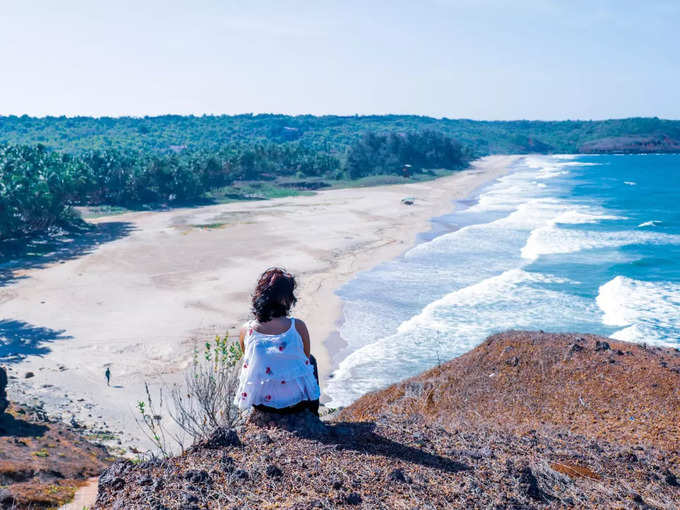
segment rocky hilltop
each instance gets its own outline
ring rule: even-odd
[[[123,460],[113,465],[101,478],[96,508],[262,509],[355,508],[483,508],[512,509],[549,508],[645,508],[674,509],[680,506],[680,461],[677,424],[680,420],[680,351],[617,342],[596,336],[511,332],[493,336],[473,351],[422,374],[362,398],[329,421],[320,421],[308,414],[279,418],[255,412],[238,430],[222,430],[181,456],[136,466]]]
[[[366,395],[341,413],[342,418],[352,420],[372,420],[383,414],[418,415],[433,423],[457,421],[474,425],[482,423],[492,426],[499,424],[520,434],[533,430],[564,430],[598,440],[627,445],[643,444],[666,450],[676,456],[680,453],[680,351],[615,341],[590,335],[575,335],[517,332],[509,332],[491,337],[475,349],[438,367],[379,392]]]

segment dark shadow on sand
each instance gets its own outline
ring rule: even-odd
[[[46,235],[34,238],[20,239],[0,242],[0,287],[6,286],[26,277],[15,274],[20,270],[41,268],[56,262],[62,262],[77,258],[90,253],[100,245],[125,237],[133,230],[133,223],[118,221],[97,224],[91,224],[56,235]]]
[[[0,320],[0,360],[6,363],[13,363],[18,362],[30,355],[44,355],[51,350],[43,344],[56,340],[71,339],[71,336],[65,335],[65,331],[35,326],[22,321],[8,319]]]

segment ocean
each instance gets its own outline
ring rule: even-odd
[[[400,257],[362,273],[337,291],[344,303],[344,317],[339,333],[346,346],[339,354],[342,359],[326,385],[329,407],[346,406],[363,394],[418,373],[472,349],[492,333],[513,329],[592,333],[627,341],[680,347],[680,155],[610,155],[564,156],[524,156],[514,165],[510,173],[482,189],[473,198],[457,203],[452,213],[433,220],[433,231],[423,234],[416,245]]]

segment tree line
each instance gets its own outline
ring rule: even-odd
[[[458,169],[464,167],[472,155],[457,142],[436,131],[424,131],[415,133],[395,134],[368,133],[354,142],[344,154],[311,148],[298,142],[270,143],[233,143],[215,149],[178,147],[163,151],[120,149],[98,149],[67,153],[52,150],[43,145],[0,145],[0,239],[15,238],[45,231],[54,226],[68,226],[76,219],[71,207],[79,205],[101,205],[136,206],[147,204],[176,204],[202,198],[207,192],[241,181],[274,181],[285,178],[357,179],[368,175],[389,174],[418,173],[430,168]]]
[[[316,151],[344,154],[365,132],[388,133],[420,132],[426,130],[438,131],[472,148],[477,156],[496,153],[514,154],[525,153],[577,153],[595,141],[623,137],[641,137],[660,136],[680,141],[680,121],[655,118],[635,118],[594,121],[571,120],[567,121],[481,121],[409,115],[324,116],[302,115],[295,116],[272,114],[191,116],[171,115],[139,117],[56,117],[0,116],[0,142],[23,145],[42,144],[55,150],[74,153],[93,149],[102,150],[117,149],[143,151],[162,151],[178,146],[186,146],[194,150],[215,150],[231,144],[276,144],[296,142]]]

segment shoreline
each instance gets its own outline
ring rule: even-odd
[[[442,188],[453,194],[445,196],[437,196],[433,203],[429,204],[431,215],[419,219],[419,223],[406,226],[400,234],[411,239],[402,239],[392,252],[385,250],[385,255],[374,259],[369,258],[370,253],[364,253],[366,260],[358,261],[357,265],[349,277],[339,282],[332,292],[333,298],[337,300],[337,318],[334,322],[334,328],[329,331],[323,342],[324,352],[327,357],[327,364],[323,373],[319,370],[322,388],[330,375],[351,351],[343,352],[347,345],[340,335],[339,330],[344,319],[343,314],[343,302],[336,294],[337,290],[356,277],[359,272],[368,271],[382,263],[395,259],[422,241],[417,237],[432,234],[432,238],[440,236],[443,232],[436,232],[435,220],[453,212],[456,201],[466,200],[474,196],[482,189],[509,172],[512,165],[523,156],[507,155],[509,156],[489,156],[475,160],[467,171],[478,170],[485,173],[472,187],[466,186],[464,191],[453,188],[461,184],[455,180],[459,175],[457,174],[422,183],[427,184],[434,182],[443,184]],[[322,404],[325,397],[322,393]],[[443,182],[451,178],[451,182]],[[372,261],[365,264],[368,260]]]
[[[179,380],[191,356],[192,345],[228,331],[234,336],[249,314],[249,293],[258,274],[268,266],[283,265],[298,276],[300,301],[293,313],[308,323],[323,388],[332,367],[329,341],[341,319],[342,301],[334,292],[358,273],[400,255],[416,242],[416,235],[430,230],[431,219],[451,211],[454,201],[470,195],[481,186],[503,175],[519,156],[492,156],[473,162],[471,168],[443,178],[415,183],[321,191],[313,196],[289,197],[257,202],[224,204],[156,212],[134,212],[90,220],[101,229],[123,229],[125,234],[101,239],[78,255],[33,268],[14,270],[14,282],[0,288],[0,297],[10,337],[31,339],[22,349],[28,355],[23,361],[8,364],[11,373],[10,400],[43,403],[47,414],[112,431],[125,444],[133,444],[140,434],[132,418],[135,402],[144,396],[144,381],[166,385]],[[112,386],[107,388],[103,375],[106,366],[112,367]],[[400,203],[408,195],[416,200],[410,207]],[[28,371],[35,373],[31,379],[24,378]]]

